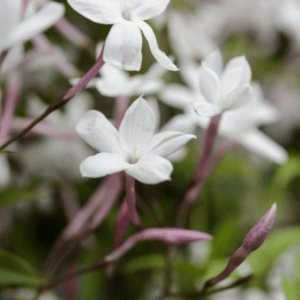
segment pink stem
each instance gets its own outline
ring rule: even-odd
[[[77,279],[75,277],[71,277],[67,282],[65,294],[66,294],[66,300],[75,300],[76,298],[77,283]],[[71,266],[70,265],[68,274],[71,274],[77,271],[75,266]]]
[[[95,50],[95,46],[91,39],[80,31],[67,20],[64,18],[60,20],[53,26],[61,33],[61,34],[74,44],[82,48],[85,48],[93,57]]]
[[[68,77],[73,77],[77,76],[79,72],[77,70],[74,66],[68,63],[62,56],[62,54],[59,54],[58,49],[54,47],[52,43],[48,40],[46,36],[42,34],[37,34],[32,40],[37,48],[44,53],[47,53],[54,57],[55,61],[54,61],[56,69],[64,76]]]
[[[46,110],[28,126],[24,129],[16,136],[0,146],[0,150],[3,149],[13,142],[21,137],[31,130],[33,127],[49,115],[53,111],[63,106],[67,103],[78,93],[96,76],[101,68],[104,64],[103,57],[103,52],[104,46],[100,55],[96,62],[90,69],[77,83],[77,84],[72,87],[63,95],[54,102],[48,106]]]
[[[20,90],[20,80],[19,76],[17,72],[12,71],[8,76],[7,96],[5,105],[4,112],[1,122],[0,139],[0,143],[4,143],[2,142],[7,139],[11,129],[13,117],[19,94]]]
[[[70,186],[64,183],[62,186],[61,194],[62,202],[66,217],[70,221],[78,214],[79,210],[79,205],[78,196],[73,188],[73,187]]]
[[[107,215],[111,210],[112,207],[115,203],[123,189],[123,177],[120,172],[120,174],[111,175],[117,177],[115,181],[108,190],[108,191],[105,196],[103,204],[99,207],[98,208],[94,214],[92,219],[88,225],[87,226],[88,229],[92,231],[96,229],[100,225]]]
[[[88,233],[101,223],[109,212],[122,190],[123,186],[120,174],[115,174],[106,178],[90,199],[84,208],[82,208],[70,223],[57,240],[48,256],[44,265],[44,272],[49,278],[54,273],[63,259],[69,255],[69,254],[83,238],[85,238]],[[63,247],[65,243],[75,238],[74,242],[68,247]],[[94,214],[94,218],[89,225],[88,223]],[[109,201],[105,201],[108,194],[110,196]]]
[[[191,181],[190,186],[185,195],[179,206],[176,222],[178,227],[184,227],[185,223],[191,207],[197,199],[210,174],[211,168],[212,152],[214,143],[217,136],[218,129],[221,118],[221,113],[211,118],[208,129],[207,128],[204,144],[204,150],[201,159],[199,163],[195,174]]]
[[[128,204],[126,200],[127,199],[125,199],[122,204],[116,219],[116,227],[114,239],[114,249],[121,245],[123,242],[125,237],[125,233],[130,223],[130,218],[128,214]]]
[[[126,174],[126,197],[128,213],[129,217],[133,222],[135,225],[141,228],[142,226],[142,224],[137,212],[136,207],[136,200],[135,183],[135,179],[132,177]]]
[[[115,101],[114,112],[114,117],[113,117],[115,124],[116,128],[120,128],[119,127],[126,111],[128,107],[128,104],[130,100],[130,97],[126,96],[121,96],[123,97],[117,97]]]

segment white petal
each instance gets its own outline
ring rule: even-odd
[[[120,125],[119,132],[120,143],[124,151],[131,153],[134,149],[140,151],[136,154],[139,156],[148,148],[154,133],[156,123],[154,114],[150,107],[144,99],[140,97],[128,108],[122,121]]]
[[[87,157],[80,165],[80,171],[83,177],[97,178],[122,171],[128,169],[131,165],[125,161],[120,155],[112,153],[99,153],[92,156]]]
[[[27,40],[31,38],[35,35],[45,30],[51,26],[59,20],[63,16],[65,9],[63,5],[58,3],[50,2],[44,6],[39,12],[35,14],[31,17],[25,20],[16,26],[9,37],[6,41],[3,47],[8,48],[17,43]]]
[[[145,0],[126,0],[126,5],[130,11],[132,16],[133,20],[146,20],[158,15],[162,13],[166,8],[170,1],[171,0],[153,0],[149,1]]]
[[[113,0],[68,0],[69,5],[80,14],[94,22],[104,24],[114,24],[122,21],[123,20],[121,8],[119,1]]]
[[[22,4],[21,0],[14,0],[16,1],[8,0],[1,0],[0,3],[0,21],[1,19],[0,28],[0,52],[2,51],[4,47],[3,47],[6,42],[6,39],[9,38],[11,32],[14,28],[18,22],[21,12]]]
[[[114,97],[122,95],[127,95],[129,91],[130,81],[130,79],[125,72],[125,71],[119,69],[111,65],[107,64],[106,64],[101,68],[100,72],[102,76],[101,77],[94,80],[94,82],[95,86],[100,93],[107,96]]]
[[[155,155],[160,155],[158,156],[166,157],[178,150],[191,140],[196,138],[196,136],[191,134],[184,134],[180,132],[170,131],[166,131],[159,133],[154,136],[150,146],[151,150],[148,154]]]
[[[251,69],[248,62],[247,62],[246,58],[241,56],[233,59],[229,61],[225,68],[221,78],[221,93],[223,98],[225,98],[229,92],[230,92],[235,88],[241,85],[248,84],[250,83],[251,79]]]
[[[275,142],[265,134],[258,130],[252,130],[247,133],[240,136],[237,141],[246,148],[276,163],[281,164],[285,163],[288,159],[288,155],[285,149]]]
[[[252,96],[252,89],[250,85],[246,84],[247,85],[240,86],[235,89],[231,92],[228,95],[224,100],[224,102],[220,105],[222,109],[222,110],[235,109],[236,109],[248,103],[250,100]]]
[[[171,180],[170,176],[173,170],[173,166],[172,166],[171,162],[166,159],[159,156],[147,156],[146,158],[136,163],[131,165],[129,169],[126,170],[126,173],[133,177],[137,180],[143,183],[148,184],[157,184],[167,180]]]
[[[221,73],[223,66],[223,60],[222,55],[219,49],[216,49],[207,56],[204,60],[205,64],[208,68],[212,70],[219,76]]]
[[[216,105],[205,101],[195,101],[191,103],[196,113],[200,116],[207,117],[211,117],[218,114],[222,112],[220,108]]]
[[[142,35],[140,29],[136,25],[131,22],[123,21],[122,23],[114,25],[111,29],[108,35],[105,43],[103,57],[104,61],[118,68],[126,70],[139,70],[141,66],[142,58],[141,47],[142,49]]]
[[[226,74],[227,70],[238,68],[241,70],[240,76],[240,85],[250,83],[252,75],[251,67],[250,66],[245,56],[240,56],[232,59],[228,62],[224,70],[224,74],[225,72]]]
[[[177,71],[178,69],[172,62],[164,52],[159,49],[155,35],[152,29],[148,24],[143,21],[136,20],[138,21],[134,21],[134,22],[143,32],[148,42],[151,52],[157,61],[165,68],[173,71]]]
[[[117,130],[107,119],[102,113],[94,110],[90,110],[82,116],[76,126],[76,129],[79,135],[91,146],[97,150],[101,152],[117,153],[121,154],[122,152],[119,144],[118,139],[119,134]]]
[[[160,99],[166,104],[172,107],[175,107],[180,109],[185,110],[187,106],[190,106],[191,102],[195,99],[191,89],[188,88],[182,85],[176,84],[170,84],[165,87],[160,95]]]
[[[207,101],[211,103],[215,103],[215,105],[219,97],[219,92],[220,82],[218,77],[216,73],[205,65],[205,63],[202,63],[200,68],[199,71],[199,78],[200,90],[203,95]]]

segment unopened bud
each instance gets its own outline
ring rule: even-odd
[[[206,288],[214,285],[228,277],[243,261],[247,258],[250,253],[254,251],[262,245],[273,226],[277,210],[277,206],[275,202],[270,209],[269,208],[261,218],[247,234],[245,238],[241,247],[239,247],[231,257],[225,269],[218,275],[214,277],[206,282]]]
[[[262,245],[267,236],[271,230],[272,229],[276,214],[277,210],[277,206],[275,202],[270,209],[268,209],[265,213],[255,225],[247,234],[243,242],[243,248],[250,252],[254,251]]]

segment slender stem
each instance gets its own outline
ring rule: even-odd
[[[217,134],[219,125],[221,118],[221,113],[211,118],[208,129],[207,128],[204,144],[204,150],[195,174],[183,199],[179,206],[176,222],[176,227],[184,227],[187,218],[191,207],[194,203],[199,195],[210,174],[211,168],[212,153],[213,147]]]
[[[87,268],[74,271],[62,277],[57,278],[52,281],[49,285],[42,287],[42,290],[45,291],[51,289],[56,286],[65,282],[66,281],[84,274],[94,271],[96,271],[106,266],[109,262],[108,262],[104,259],[97,262],[91,266]]]
[[[99,226],[109,212],[123,188],[123,182],[119,174],[114,174],[105,179],[101,185],[89,200],[85,206],[78,213],[61,234],[55,243],[48,256],[44,265],[44,274],[47,274],[48,278],[54,273],[60,264],[77,246],[83,239],[97,227]],[[72,240],[67,246],[66,243],[71,240]],[[92,218],[93,214],[95,218]]]
[[[74,44],[78,46],[87,50],[91,56],[94,56],[95,48],[95,46],[93,42],[90,38],[80,31],[71,23],[66,19],[62,17],[54,26],[61,34]]]
[[[126,197],[128,213],[130,218],[137,227],[142,228],[142,224],[137,212],[136,207],[136,200],[135,183],[135,179],[132,177],[128,175],[126,175]]]
[[[63,106],[68,102],[88,84],[98,73],[101,68],[104,64],[103,58],[103,54],[104,46],[100,55],[96,62],[84,76],[79,80],[77,84],[72,87],[63,95],[54,102],[48,106],[48,107],[39,117],[34,120],[16,136],[5,143],[1,145],[0,150],[3,149],[27,133],[37,124],[49,115],[53,111],[58,109]]]
[[[120,125],[126,111],[130,98],[129,96],[123,96],[121,97],[117,97],[115,101],[114,110],[114,117],[113,117],[115,124],[115,125],[117,129]]]
[[[202,290],[196,292],[186,293],[179,293],[175,294],[171,293],[167,295],[167,297],[176,298],[187,299],[194,298],[198,298],[202,296],[212,295],[213,294],[239,286],[244,284],[252,280],[253,276],[252,274],[249,275],[239,279],[232,283],[226,286],[218,288],[208,291],[206,286],[204,286]],[[164,297],[159,298],[162,299],[164,299]]]

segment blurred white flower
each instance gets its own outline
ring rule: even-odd
[[[250,86],[251,80],[251,69],[245,57],[242,56],[231,59],[223,70],[223,63],[221,53],[217,50],[207,56],[201,65],[198,71],[199,89],[198,97],[192,102],[193,107],[198,115],[209,117],[219,114],[223,112],[239,108],[249,101],[252,95]]]
[[[21,158],[27,172],[40,176],[47,176],[53,178],[61,177],[62,176],[71,179],[75,179],[80,178],[80,174],[78,170],[78,165],[87,155],[91,155],[92,153],[88,146],[79,139],[74,128],[80,117],[91,107],[92,99],[88,93],[80,93],[71,101],[65,105],[65,112],[56,111],[49,115],[46,120],[40,123],[34,128],[32,132],[43,136],[43,139],[34,142],[25,147],[21,153]],[[39,98],[32,96],[28,104],[29,115],[35,117],[39,115],[45,110],[46,106]],[[20,124],[22,120],[17,120]]]
[[[130,70],[140,70],[142,59],[142,54],[141,50],[142,46],[142,31],[148,42],[152,53],[155,58],[163,67],[174,71],[178,70],[177,68],[164,53],[158,47],[155,35],[152,29],[144,20],[152,18],[162,13],[166,8],[171,0],[161,0],[143,1],[129,0],[125,1],[115,0],[67,0],[72,8],[85,17],[96,23],[109,24],[113,24],[106,40],[103,56],[104,61],[121,69]]]
[[[294,131],[300,128],[300,118],[299,113],[300,109],[299,92],[298,83],[285,78],[283,80],[281,79],[276,80],[269,89],[268,97],[273,104],[277,107],[280,112],[280,118],[275,126],[268,126],[266,129],[269,134],[281,142],[286,143],[291,139]]]
[[[202,59],[217,48],[217,44],[213,37],[209,33],[206,27],[209,23],[209,28],[217,21],[214,17],[214,13],[208,10],[208,6],[202,5],[200,9],[192,13],[188,13],[185,11],[180,11],[172,10],[168,18],[168,31],[172,48],[177,55],[180,61],[185,61],[188,59]]]
[[[279,119],[279,114],[275,107],[274,107],[264,99],[261,88],[258,84],[252,82],[252,98],[242,107],[235,110],[227,111],[222,117],[218,133],[223,136],[236,142],[252,152],[268,159],[276,163],[284,163],[287,159],[287,152],[278,144],[257,128],[262,125],[273,123]],[[197,89],[197,81],[195,81],[196,67],[188,69],[190,74],[185,74],[184,77],[190,87],[186,87],[178,84],[171,84],[164,87],[163,91],[160,95],[160,99],[166,104],[180,109],[184,111],[184,115],[178,115],[176,119],[176,123],[181,123],[188,129],[188,124],[192,125],[191,129],[194,130],[196,125],[206,129],[210,119],[206,117],[199,116],[194,113],[191,102],[198,98],[199,92]]]
[[[26,15],[24,19],[21,18],[22,14],[22,0],[0,0],[0,52],[8,49],[15,45],[25,41],[31,38],[35,35],[43,31],[52,25],[62,17],[64,13],[64,5],[50,1],[44,7],[34,14],[27,17]]]
[[[286,33],[290,37],[292,42],[294,42],[294,46],[299,50],[300,44],[300,34],[299,30],[300,22],[300,2],[297,0],[269,0],[269,9],[272,14],[272,19],[275,27],[282,32]]]
[[[2,300],[33,300],[36,295],[36,291],[33,290],[29,288],[18,288],[14,289],[7,289],[3,291],[0,295]],[[38,298],[41,300],[58,300],[59,298],[52,292],[45,292]]]
[[[170,175],[173,169],[172,164],[165,157],[173,153],[186,144],[191,139],[196,137],[194,135],[171,131],[166,131],[155,134],[156,121],[155,116],[150,107],[144,99],[140,97],[128,108],[120,126],[119,131],[113,126],[101,112],[92,110],[86,113],[81,119],[76,127],[78,134],[90,145],[101,153],[86,158],[80,165],[80,170],[83,176],[95,178],[104,176],[118,172],[124,171],[129,175],[146,184],[156,184],[170,179]]]

